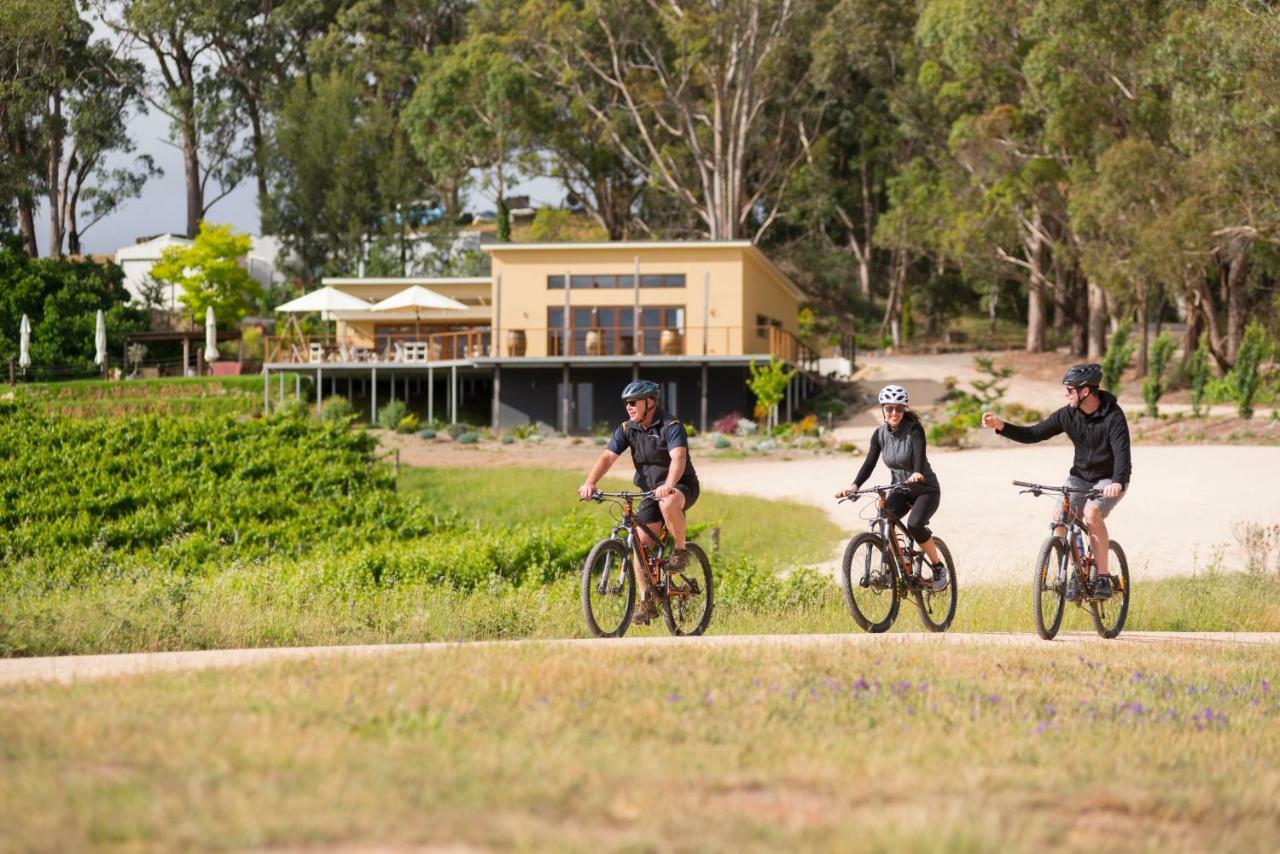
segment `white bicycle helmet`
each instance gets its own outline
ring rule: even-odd
[[[879,393],[878,398],[878,404],[909,404],[909,396],[905,388],[899,385],[891,385],[884,386]]]

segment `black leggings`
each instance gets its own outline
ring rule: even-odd
[[[933,535],[927,524],[940,505],[941,491],[927,491],[913,496],[898,491],[888,497],[886,505],[898,518],[902,519],[910,507],[910,516],[906,520],[906,527],[916,542],[922,544],[930,540]]]

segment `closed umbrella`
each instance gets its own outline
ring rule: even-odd
[[[96,322],[95,343],[96,349],[94,364],[103,365],[107,357],[107,336],[104,312],[100,309],[97,312]]]
[[[204,357],[207,362],[211,362],[215,361],[219,358],[219,354],[216,343],[217,337],[217,328],[214,310],[212,306],[207,306],[205,323],[206,343]]]
[[[18,362],[19,367],[24,370],[32,365],[29,349],[31,326],[27,315],[23,314],[20,323],[20,350]]]

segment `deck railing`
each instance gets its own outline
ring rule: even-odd
[[[567,337],[563,327],[501,330],[496,343],[489,328],[416,335],[407,333],[379,336],[375,348],[334,341],[326,342],[313,338],[266,338],[267,362],[291,364],[332,363],[364,363],[423,364],[446,360],[494,357],[505,359],[570,356],[757,356],[763,359],[774,357],[808,369],[817,369],[817,353],[789,331],[773,326],[734,326],[650,328],[610,327],[569,328]]]

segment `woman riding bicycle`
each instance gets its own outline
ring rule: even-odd
[[[941,493],[939,481],[927,459],[925,432],[918,415],[909,408],[909,395],[901,385],[887,385],[878,394],[884,422],[872,435],[867,456],[855,478],[853,488],[836,493],[838,498],[857,491],[870,476],[882,454],[886,465],[891,471],[893,484],[908,484],[908,489],[892,493],[886,500],[887,509],[902,519],[910,508],[910,514],[906,521],[907,529],[928,558],[932,572],[930,588],[935,591],[942,591],[947,585],[947,571],[937,551],[928,523],[940,505]]]

